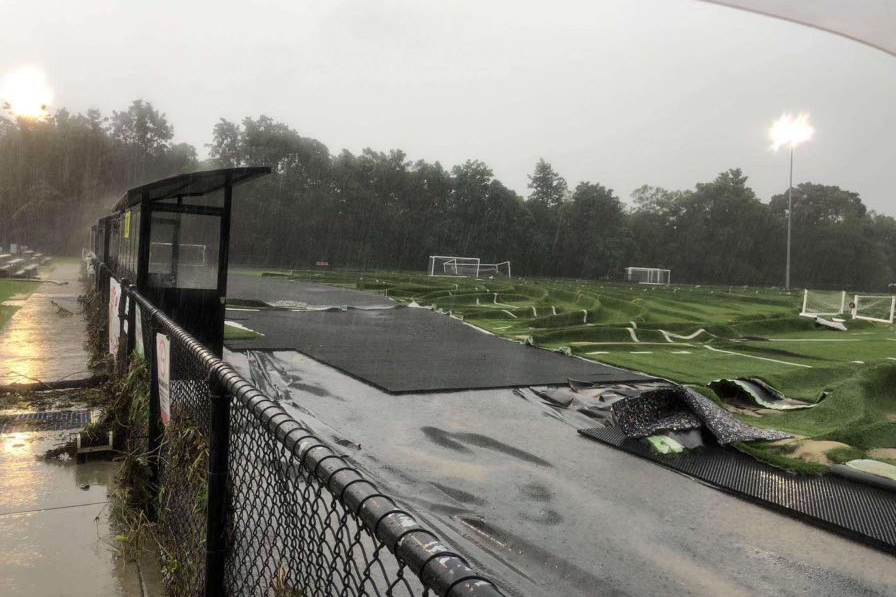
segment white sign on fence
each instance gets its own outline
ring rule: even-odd
[[[110,276],[109,283],[108,327],[109,325],[108,342],[108,348],[111,355],[116,356],[118,350],[120,326],[118,314],[119,304],[121,297],[121,288],[118,281]]]
[[[166,426],[170,422],[170,340],[163,334],[157,333],[155,341],[158,379],[158,389],[161,419]]]
[[[139,305],[135,303],[135,350],[141,357],[145,357],[145,352],[143,342],[142,315],[141,309]]]

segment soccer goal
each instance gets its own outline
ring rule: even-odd
[[[896,295],[855,295],[851,304],[852,316],[855,319],[860,319],[877,322],[890,323],[894,323],[894,311],[896,311]]]
[[[656,284],[661,285],[666,284],[670,284],[671,274],[671,270],[667,269],[640,267],[629,267],[625,269],[625,280],[629,282],[633,282],[641,284]]]
[[[476,278],[485,277],[489,278],[502,277],[511,278],[511,266],[510,261],[495,263],[481,263],[480,258],[449,256],[430,256],[428,272],[430,276],[468,277]]]
[[[429,256],[429,276],[476,277],[479,275],[480,263],[480,258],[449,256]]]
[[[506,261],[494,264],[480,264],[477,277],[494,278],[504,277],[509,278],[511,277],[510,261]]]
[[[845,291],[825,291],[805,289],[802,309],[800,315],[805,317],[826,316],[834,316],[846,313],[847,307],[847,296]]]

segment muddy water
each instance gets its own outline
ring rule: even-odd
[[[74,260],[64,260],[41,272],[42,277],[64,282],[60,285],[49,283],[39,284],[27,298],[14,300],[14,304],[20,307],[0,331],[0,385],[85,378],[91,375],[87,367],[88,354],[84,346],[85,336],[84,322],[77,299],[82,290],[78,280],[80,273],[80,264]]]

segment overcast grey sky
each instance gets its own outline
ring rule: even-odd
[[[175,126],[176,140],[195,144],[203,157],[216,119],[265,114],[325,143],[331,151],[402,148],[413,159],[437,160],[447,167],[471,158],[484,160],[501,180],[525,196],[527,177],[539,157],[547,158],[572,186],[583,179],[603,183],[625,199],[642,184],[687,189],[729,167],[742,167],[762,200],[787,187],[787,157],[768,151],[767,127],[784,111],[808,111],[817,130],[815,139],[797,151],[794,180],[838,185],[859,192],[870,208],[896,215],[891,171],[896,167],[896,57],[822,31],[695,0],[487,1],[352,0],[256,2],[214,1],[101,2],[96,0],[0,1],[0,75],[26,64],[43,68],[55,93],[53,106],[82,111],[94,106],[108,114],[139,97],[151,101]]]

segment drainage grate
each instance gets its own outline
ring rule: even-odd
[[[61,411],[53,411],[33,412],[10,415],[0,415],[0,434],[6,433],[72,429],[82,427],[90,422],[90,412],[86,410],[65,410]]]
[[[718,489],[867,543],[890,552],[896,552],[896,492],[853,482],[833,475],[817,476],[799,475],[766,465],[745,454],[713,445],[676,455],[662,455],[654,452],[641,441],[628,439],[618,427],[606,427],[578,430],[584,435],[702,481]]]

